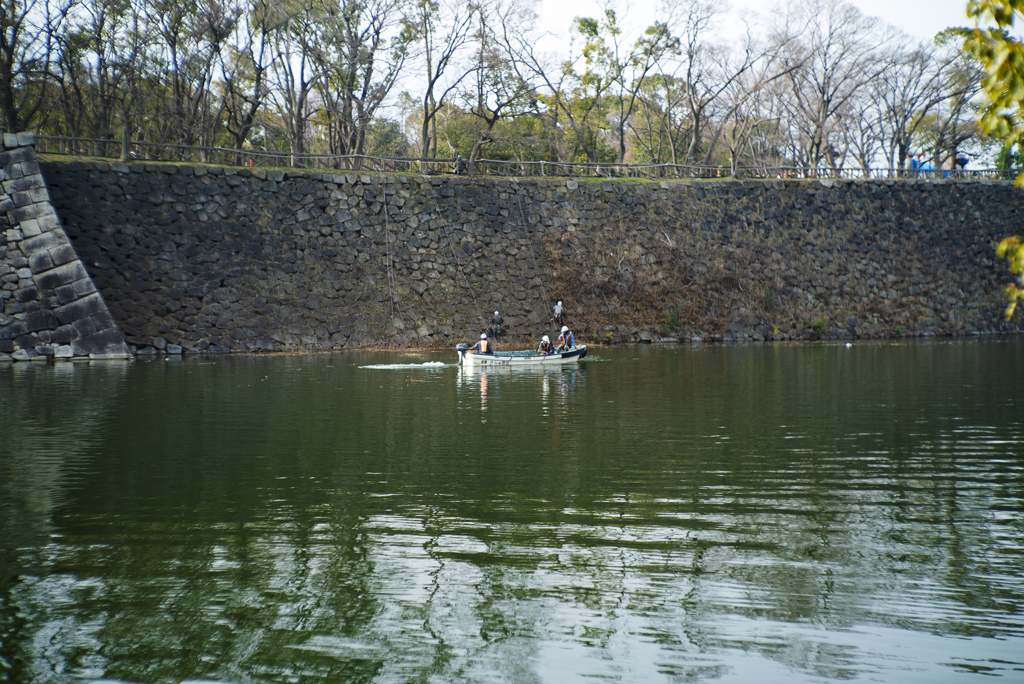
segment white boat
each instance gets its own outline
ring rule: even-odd
[[[556,352],[546,355],[529,350],[513,351],[497,351],[484,354],[469,352],[469,345],[464,343],[457,345],[456,350],[459,355],[459,364],[466,367],[481,366],[522,366],[555,365],[574,363],[586,356],[587,351],[586,346],[578,346],[563,352]]]

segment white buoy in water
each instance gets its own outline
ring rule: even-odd
[[[848,348],[853,346],[851,342],[850,344],[849,342],[845,344],[846,345],[844,346]]]

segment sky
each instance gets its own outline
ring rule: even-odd
[[[965,13],[966,0],[849,0],[866,15],[879,17],[918,39],[929,40],[937,33],[948,27],[970,25]],[[537,0],[539,18],[538,25],[556,33],[567,32],[573,18],[577,16],[597,17],[600,4],[594,0]],[[627,22],[639,28],[648,25],[654,17],[655,0],[619,0],[618,7],[627,7]],[[729,3],[733,10],[748,9],[763,12],[771,7],[771,0],[733,0]]]

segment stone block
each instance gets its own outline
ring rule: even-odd
[[[79,261],[74,261],[57,267],[45,273],[36,276],[36,281],[40,288],[44,290],[53,290],[60,286],[75,283],[73,282],[89,277],[85,269]]]
[[[14,339],[15,346],[25,349],[33,348],[37,345],[43,343],[41,339],[34,334],[27,334]]]
[[[36,219],[39,229],[43,233],[51,232],[58,229],[61,227],[60,221],[56,215],[56,214],[51,213],[40,216]]]
[[[29,257],[30,267],[35,273],[41,273],[53,269],[54,265],[48,252],[43,251],[33,254]]]
[[[27,219],[20,222],[20,227],[25,237],[28,238],[34,237],[40,235],[42,232],[37,221],[34,219]]]
[[[34,133],[30,132],[19,132],[17,135],[18,146],[23,147],[35,146],[35,137]]]
[[[71,284],[58,287],[53,291],[60,305],[75,301],[81,297],[75,292],[74,284]]]
[[[53,210],[49,202],[44,203],[38,203],[10,210],[8,214],[11,221],[14,223],[20,224],[29,219],[32,219],[47,215],[52,214]]]
[[[120,332],[115,329],[107,329],[76,339],[71,343],[76,356],[91,356],[95,354],[128,354],[128,350]]]
[[[62,325],[51,332],[51,341],[55,344],[62,345],[66,345],[79,336],[78,333],[72,325]]]
[[[0,339],[0,353],[10,354],[14,351],[14,347],[13,340],[9,339]]]
[[[11,194],[22,192],[42,187],[45,191],[45,184],[41,176],[32,176],[18,179],[10,179],[3,182],[3,188],[6,193]]]
[[[183,347],[179,345],[175,344],[168,344],[166,347],[166,353],[172,355],[179,355],[183,352]]]
[[[17,321],[0,328],[0,339],[5,339],[12,340],[25,335],[28,331],[26,324],[22,321]]]
[[[18,135],[15,133],[4,133],[3,137],[3,141],[4,147],[9,150],[14,149],[20,147],[18,139]]]
[[[68,359],[74,357],[74,350],[72,346],[68,345],[61,345],[53,348],[53,355],[55,359]]]
[[[24,321],[27,332],[36,332],[44,330],[54,330],[61,325],[57,317],[52,311],[43,309],[29,314]]]
[[[33,349],[20,349],[12,354],[12,358],[16,361],[29,361],[41,355]]]
[[[41,170],[35,157],[33,150],[24,148],[18,152],[25,152],[26,159],[12,166],[12,177],[18,177],[41,174]]]
[[[78,259],[78,257],[71,245],[67,243],[58,244],[48,250],[52,263],[57,266],[69,263]],[[49,235],[47,232],[42,235]]]
[[[71,247],[65,237],[60,234],[44,233],[33,237],[25,239],[21,242],[20,247],[23,253],[29,258],[36,253],[53,249],[63,246]]]
[[[37,187],[22,191],[15,192],[11,194],[11,198],[17,208],[41,202],[49,202],[50,198],[48,193],[44,187]],[[23,178],[18,181],[10,181],[13,182],[23,182],[27,178]]]
[[[77,296],[82,297],[97,291],[96,286],[90,278],[85,278],[74,282],[72,286]]]
[[[77,301],[58,307],[54,312],[62,324],[70,324],[75,323],[107,310],[104,302],[100,295],[98,293],[88,296]],[[90,334],[80,329],[80,334],[85,335]],[[93,325],[89,323],[90,328]]]
[[[85,317],[75,321],[71,326],[76,333],[76,337],[84,337],[92,334],[96,332],[96,329],[90,317]]]
[[[109,328],[117,328],[117,323],[107,309],[96,313],[89,317],[96,330],[103,330]]]

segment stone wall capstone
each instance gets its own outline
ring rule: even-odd
[[[926,181],[832,181],[658,182],[432,176],[378,176],[147,163],[48,162],[43,169],[68,234],[130,344],[139,355],[445,345],[477,337],[497,309],[514,340],[529,341],[551,331],[551,306],[561,298],[578,337],[601,342],[688,339],[790,339],[972,334],[1020,330],[999,320],[1005,268],[994,260],[994,241],[1020,230],[1024,196],[1009,183]]]
[[[0,361],[18,361],[87,358],[130,358],[130,352],[102,297],[74,250],[58,219],[37,161],[32,133],[4,134],[0,162],[0,180],[3,190],[0,194],[0,352]]]

